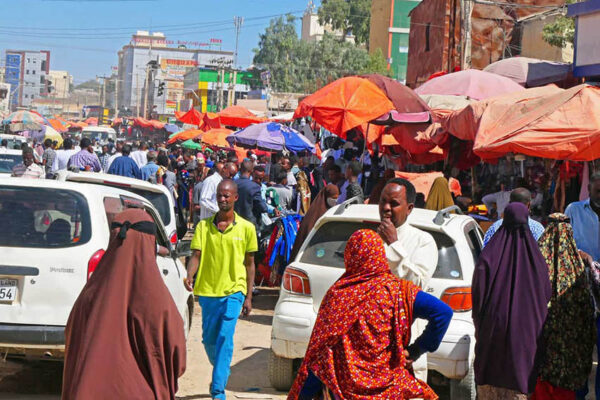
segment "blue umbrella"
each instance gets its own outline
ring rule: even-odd
[[[266,123],[254,124],[249,126],[225,138],[231,146],[236,145],[247,148],[259,148],[264,150],[277,151],[285,149],[294,152],[308,151],[315,152],[315,146],[305,137],[297,131],[279,123],[273,122],[264,122]]]
[[[181,130],[182,129],[178,126],[174,124],[165,124],[164,127],[165,130],[170,133],[175,133]]]

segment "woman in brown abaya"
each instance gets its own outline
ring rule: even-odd
[[[336,184],[329,184],[320,191],[308,209],[300,224],[297,235],[295,239],[290,258],[290,262],[294,260],[306,238],[314,226],[317,220],[330,208],[336,205],[336,201],[340,194],[339,189]]]
[[[175,399],[177,380],[185,371],[186,353],[183,320],[161,276],[156,262],[155,223],[145,211],[138,209],[129,209],[117,215],[111,227],[111,239],[107,250],[95,271],[80,294],[71,312],[66,329],[66,350],[62,399]]]

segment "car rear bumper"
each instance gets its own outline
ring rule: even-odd
[[[32,325],[12,324],[4,323],[0,325],[0,347],[28,347],[37,348],[41,346],[49,346],[53,347],[60,346],[64,346],[65,342],[65,326]]]
[[[474,328],[472,322],[460,319],[453,318],[445,335],[438,349],[433,353],[428,354],[428,369],[437,371],[444,376],[450,379],[461,379],[465,377],[471,364],[473,358],[474,336]]]
[[[316,314],[313,307],[312,300],[308,298],[284,300],[278,303],[275,309],[272,327],[272,333],[271,348],[277,356],[291,359],[304,357],[316,318]]]

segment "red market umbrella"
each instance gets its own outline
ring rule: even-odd
[[[202,118],[202,113],[195,109],[193,108],[186,112],[175,112],[175,115],[178,120],[186,124],[195,125],[199,126],[201,124]]]
[[[345,138],[348,131],[370,122],[394,109],[394,105],[382,90],[369,80],[354,76],[339,79],[325,86],[307,97],[300,102],[294,114],[294,119],[308,116],[312,117],[315,121],[336,135]]]
[[[416,94],[423,95],[434,94],[443,95],[465,96],[477,100],[481,100],[505,94],[524,90],[524,88],[509,78],[491,73],[473,69],[469,69],[448,74],[432,79],[424,83],[415,90]]]
[[[377,74],[368,74],[360,77],[368,80],[373,83],[386,94],[386,95],[392,102],[394,106],[394,110],[382,117],[372,122],[379,123],[387,125],[395,123],[425,123],[429,122],[431,118],[429,106],[412,89],[393,79]]]

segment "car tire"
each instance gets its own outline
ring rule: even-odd
[[[187,340],[190,331],[191,325],[191,312],[187,306],[186,309],[184,313],[183,324],[184,322],[184,331],[185,339]]]
[[[474,368],[473,364],[471,364],[467,374],[463,379],[454,379],[450,380],[450,400],[476,400],[476,386],[475,381]]]
[[[271,349],[270,352],[268,362],[268,373],[270,382],[273,388],[279,391],[289,391],[295,379],[293,367],[294,360],[277,356]]]

